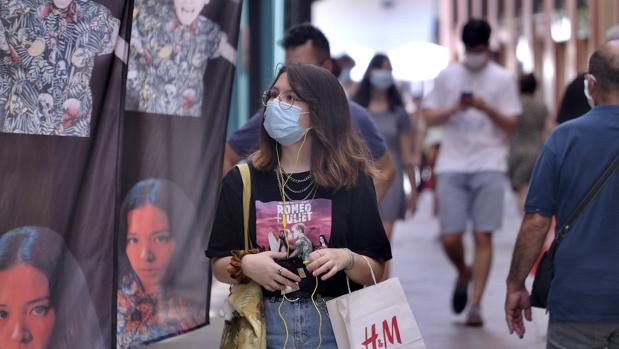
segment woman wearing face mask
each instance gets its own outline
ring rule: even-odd
[[[211,257],[214,275],[221,281],[234,284],[246,278],[255,281],[263,287],[267,332],[267,348],[282,348],[287,343],[301,344],[296,348],[337,348],[324,301],[347,293],[346,276],[350,278],[353,290],[372,283],[371,273],[362,256],[367,256],[375,273],[382,274],[385,261],[391,259],[391,249],[380,220],[371,177],[374,171],[368,162],[367,151],[352,131],[349,110],[345,94],[337,79],[325,69],[310,65],[290,64],[280,69],[274,83],[263,95],[264,119],[259,150],[250,157],[252,188],[249,231],[252,244],[260,252],[242,256],[239,269],[233,270],[231,251],[243,249],[242,182],[239,170],[235,169],[224,178],[220,199],[207,253]],[[273,232],[283,231],[284,252],[279,252],[279,239]],[[303,252],[291,257],[298,246],[303,246]]]
[[[415,170],[413,149],[414,133],[410,118],[403,105],[401,97],[394,83],[391,64],[387,56],[383,54],[376,54],[371,60],[362,80],[354,97],[354,101],[366,108],[374,118],[378,127],[387,143],[396,163],[396,177],[380,205],[380,211],[387,236],[391,238],[394,222],[399,219],[403,219],[407,208],[414,212],[416,208]],[[403,187],[403,178],[405,172],[408,177],[412,188],[411,196],[407,202]],[[388,264],[383,278],[388,278],[389,271]]]

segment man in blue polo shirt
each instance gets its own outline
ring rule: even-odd
[[[585,77],[585,93],[594,108],[581,117],[565,123],[556,128],[545,144],[543,151],[537,161],[530,183],[530,189],[525,206],[525,214],[514,251],[511,269],[507,279],[506,318],[510,332],[522,337],[525,331],[524,318],[531,321],[529,294],[525,287],[525,279],[541,249],[553,215],[557,217],[557,227],[561,227],[566,219],[619,152],[619,41],[609,41],[596,51],[589,60],[589,69]],[[547,340],[549,349],[576,348],[619,348],[619,216],[617,201],[619,197],[619,177],[614,173],[596,197],[579,216],[559,246],[555,259],[555,275],[552,281],[548,301],[550,317]]]
[[[307,22],[293,27],[288,30],[281,43],[285,51],[285,57],[286,63],[298,63],[318,65],[330,71],[333,69],[333,63],[330,57],[330,48],[328,40],[320,30]],[[374,160],[374,164],[382,175],[374,180],[378,199],[380,200],[390,185],[395,175],[395,166],[383,138],[378,131],[372,118],[364,108],[353,102],[349,102],[352,122],[361,137],[365,142]],[[257,150],[259,142],[259,131],[262,119],[259,111],[248,120],[246,124],[235,132],[228,140],[225,149],[223,169],[224,174],[239,161]]]

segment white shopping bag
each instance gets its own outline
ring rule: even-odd
[[[328,301],[327,307],[338,347],[342,349],[375,349],[392,348],[425,349],[426,347],[419,329],[398,278],[393,278],[377,284],[370,264],[366,259],[371,271],[375,284]]]

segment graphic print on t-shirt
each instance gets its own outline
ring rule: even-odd
[[[330,241],[332,220],[331,215],[332,202],[328,199],[312,199],[314,200],[294,201],[286,202],[285,206],[281,201],[266,202],[256,201],[256,236],[258,246],[267,251],[286,251],[286,236],[288,241],[289,251],[289,257],[299,257],[303,260],[307,260],[309,255],[313,250],[327,247]],[[286,229],[283,228],[284,215],[286,219]]]

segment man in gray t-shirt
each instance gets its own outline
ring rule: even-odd
[[[282,42],[285,52],[286,63],[298,63],[318,65],[332,72],[333,66],[330,56],[329,44],[323,33],[315,27],[309,24],[301,24],[288,30]],[[371,117],[365,109],[354,102],[350,102],[349,105],[353,124],[361,137],[365,142],[373,158],[374,164],[381,173],[380,177],[375,179],[377,198],[381,199],[390,185],[395,175],[395,166],[384,141]],[[262,120],[260,113],[256,113],[249,121],[229,138],[225,149],[223,169],[224,174],[239,161],[258,149],[260,127]]]

